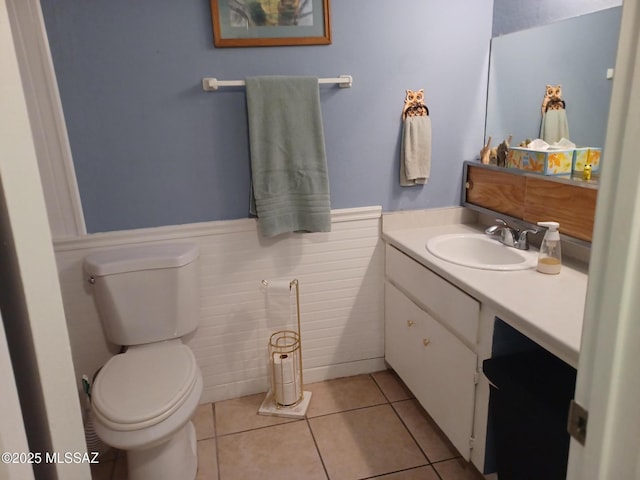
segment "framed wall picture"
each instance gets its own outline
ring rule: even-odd
[[[281,46],[302,45],[324,45],[331,44],[329,0],[210,0],[215,47]]]

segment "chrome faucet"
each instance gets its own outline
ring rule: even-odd
[[[528,233],[537,233],[539,230],[529,229],[521,230],[511,226],[504,220],[500,218],[496,218],[497,225],[490,226],[485,231],[486,234],[492,236],[499,233],[499,241],[503,244],[521,250],[529,250]]]

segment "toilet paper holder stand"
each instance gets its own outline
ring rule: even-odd
[[[300,304],[299,295],[299,282],[296,278],[289,283],[289,289],[295,289],[297,330],[281,330],[273,333],[269,340],[269,351],[271,375],[271,391],[276,409],[296,407],[305,400],[302,365]],[[268,281],[262,280],[263,285],[268,287]]]

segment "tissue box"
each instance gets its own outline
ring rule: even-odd
[[[582,172],[585,164],[589,163],[592,167],[592,172],[595,173],[599,172],[600,166],[601,148],[583,147],[579,147],[574,150],[572,169],[573,172]]]
[[[516,168],[530,172],[538,173],[546,175],[564,175],[571,174],[572,170],[574,154],[574,149],[540,151],[519,147],[510,147],[508,157],[507,166],[511,168]]]

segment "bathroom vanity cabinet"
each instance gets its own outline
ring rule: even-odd
[[[386,246],[385,318],[385,359],[402,379],[422,405],[465,459],[469,460],[471,453],[478,360],[475,348],[477,343],[480,306],[479,302],[392,246]]]
[[[505,272],[469,268],[444,261],[431,254],[425,247],[428,240],[439,235],[481,233],[485,227],[474,224],[439,224],[448,213],[444,210],[421,216],[409,213],[397,214],[394,218],[405,217],[401,222],[383,220],[383,238],[385,242],[385,358],[461,455],[482,471],[490,474],[494,466],[491,448],[487,443],[489,404],[489,383],[482,371],[482,362],[488,358],[523,351],[523,339],[545,349],[572,367],[577,367],[587,280],[586,266],[565,263],[559,276],[542,275],[533,269]],[[537,292],[545,292],[543,300]]]

